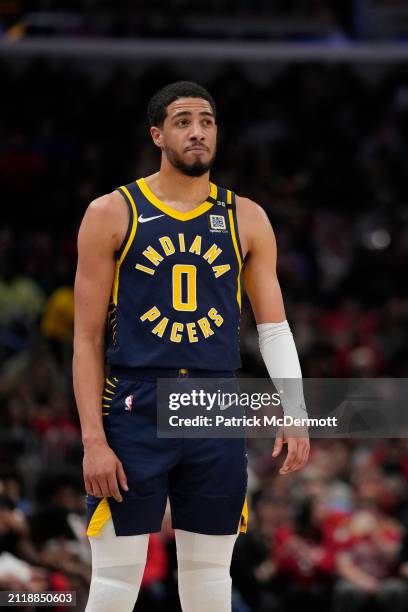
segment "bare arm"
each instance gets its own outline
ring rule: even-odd
[[[257,324],[266,323],[279,323],[285,321],[286,317],[282,295],[276,271],[277,251],[275,236],[267,215],[261,207],[245,198],[237,198],[237,212],[241,243],[245,254],[245,263],[243,269],[243,276],[246,290],[251,303]],[[299,469],[305,465],[308,459],[310,448],[307,432],[301,436],[287,436],[285,432],[278,432],[274,445],[273,456],[277,457],[280,453],[284,444],[288,443],[288,453],[284,464],[280,470],[280,474],[286,474]],[[292,355],[298,365],[298,359],[292,338]],[[286,376],[280,373],[276,376]]]
[[[282,295],[276,272],[277,250],[275,236],[267,216],[263,209],[256,204],[244,198],[237,198],[238,224],[246,229],[243,233],[243,247],[246,251],[246,257],[243,272],[244,283],[257,323],[283,322],[286,318]]]
[[[98,497],[113,495],[120,497],[116,481],[112,472],[113,467],[120,472],[118,460],[107,444],[102,421],[101,401],[104,382],[104,338],[107,313],[115,271],[115,263],[114,254],[120,245],[127,228],[127,211],[121,195],[116,192],[97,199],[88,207],[81,225],[78,237],[78,262],[75,283],[75,322],[73,372],[74,390],[80,419],[84,449],[84,476],[86,491]]]

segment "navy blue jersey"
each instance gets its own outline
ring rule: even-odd
[[[111,366],[124,367],[181,368],[215,370],[233,370],[241,365],[239,349],[239,331],[241,300],[240,275],[243,260],[236,219],[235,194],[211,183],[207,201],[189,212],[179,212],[159,200],[152,192],[143,178],[119,189],[128,204],[130,215],[128,231],[122,246],[116,255],[116,271],[108,313],[106,362]]]

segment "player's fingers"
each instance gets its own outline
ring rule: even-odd
[[[297,443],[296,450],[296,455],[293,462],[291,471],[295,471],[299,469],[303,466],[304,448],[304,441],[300,438],[296,438]]]
[[[111,495],[110,486],[109,481],[107,476],[103,477],[102,476],[99,480],[100,487],[103,495],[103,497],[110,497]]]
[[[118,484],[116,476],[116,473],[113,473],[108,479],[109,493],[116,501],[121,502],[123,499],[121,494],[119,490]]]
[[[93,495],[96,497],[100,498],[104,497],[101,488],[97,479],[95,478],[92,482],[92,488],[94,492]]]
[[[84,479],[85,487],[86,492],[91,495],[94,495],[92,486],[92,482],[89,478],[85,477]]]
[[[303,466],[307,464],[309,457],[310,447],[310,443],[308,439],[307,439],[304,444],[303,455]]]
[[[288,453],[285,461],[280,471],[281,474],[286,474],[293,470],[293,466],[296,462],[297,456],[297,442],[296,438],[291,438],[288,442]]]
[[[295,471],[301,469],[305,464],[307,460],[308,450],[309,445],[308,440],[303,439],[299,439],[297,447],[297,456],[294,464],[291,471]]]
[[[117,477],[120,485],[123,490],[128,491],[129,489],[128,487],[126,475],[124,471],[122,463],[118,460],[116,471]]]
[[[276,435],[272,456],[275,457],[279,456],[280,452],[282,451],[283,445],[283,433],[279,430]]]

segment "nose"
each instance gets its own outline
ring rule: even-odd
[[[200,121],[193,121],[191,124],[191,131],[189,136],[190,140],[196,141],[202,141],[206,138],[205,137],[204,131]]]

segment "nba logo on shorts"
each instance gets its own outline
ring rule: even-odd
[[[214,231],[225,231],[226,229],[225,217],[222,215],[215,215],[211,214],[210,217],[210,229]]]
[[[133,396],[131,395],[129,396],[127,396],[125,400],[125,410],[130,411],[132,410],[133,400]]]

